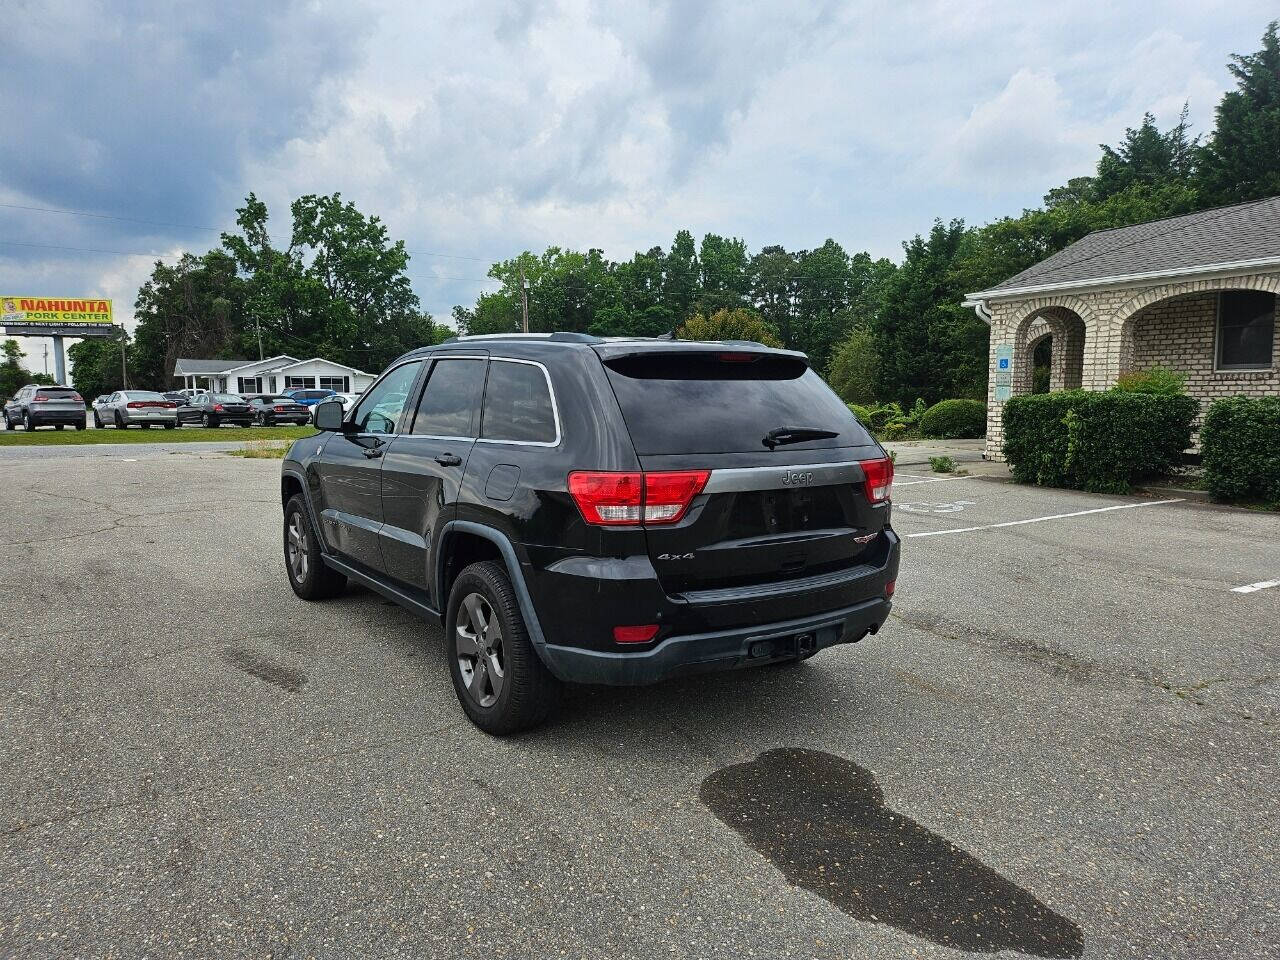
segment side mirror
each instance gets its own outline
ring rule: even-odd
[[[324,401],[316,406],[314,417],[314,426],[321,431],[342,431],[344,412],[341,403],[330,401]]]

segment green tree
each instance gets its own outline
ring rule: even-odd
[[[662,304],[678,325],[690,317],[699,282],[700,270],[692,235],[688,230],[679,230],[675,238],[670,251],[666,258],[662,299]]]
[[[1236,203],[1280,194],[1280,39],[1277,34],[1277,21],[1272,21],[1263,34],[1261,51],[1248,55],[1232,55],[1228,69],[1237,81],[1237,88],[1225,94],[1216,109],[1214,129],[1203,154],[1199,179],[1208,202],[1214,204]]]
[[[853,328],[835,348],[829,365],[827,381],[840,397],[848,403],[871,405],[876,402],[876,389],[879,378],[880,359],[879,346],[873,333],[866,328]]]
[[[22,387],[32,382],[31,373],[22,364],[23,354],[19,342],[15,339],[6,339],[3,343],[3,360],[0,364],[0,398],[9,399]]]
[[[708,317],[701,314],[694,314],[678,331],[679,339],[694,341],[713,341],[734,340],[751,341],[774,347],[782,346],[775,332],[757,311],[747,308],[738,308],[731,310],[720,309]]]
[[[121,342],[119,338],[98,337],[85,339],[70,346],[66,352],[71,363],[73,384],[86,400],[91,402],[94,397],[121,389],[126,386],[122,378],[121,359]],[[130,352],[127,347],[126,334],[126,361]]]

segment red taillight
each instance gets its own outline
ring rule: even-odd
[[[644,523],[649,524],[676,523],[683,517],[693,499],[706,485],[710,472],[706,470],[690,471],[650,472],[644,473]]]
[[[886,583],[885,588],[885,593],[886,597],[892,597],[894,594],[896,585],[896,581],[892,580]]]
[[[693,499],[705,486],[710,474],[708,470],[689,471],[642,472],[599,472],[575,471],[568,475],[568,489],[584,518],[589,524],[604,525],[668,524],[678,522],[684,515]]]
[[[273,408],[275,412],[286,412],[287,408],[282,405],[277,405]]]
[[[32,402],[36,402],[36,403],[49,401],[49,397],[41,394],[37,394],[32,398]]]
[[[659,627],[656,623],[646,625],[614,626],[613,633],[615,642],[623,644],[645,643],[651,640],[658,634]]]
[[[212,408],[217,412],[221,412],[225,409],[222,404],[217,404]]]
[[[174,402],[166,402],[163,406],[169,409],[176,409],[178,406],[178,404]]]
[[[72,394],[72,399],[77,402],[84,402],[82,396],[77,393]]]
[[[758,359],[758,355],[749,353],[721,353],[716,356],[720,361],[737,363],[748,362],[752,362]]]
[[[145,402],[135,401],[131,401],[126,404],[127,409],[140,409],[146,406]]]
[[[877,459],[861,461],[860,465],[864,473],[865,490],[868,501],[873,504],[883,502],[889,499],[894,470],[893,463],[889,457]]]
[[[568,489],[585,519],[589,524],[606,525],[618,525],[635,524],[640,523],[643,494],[643,477],[642,473],[594,472],[576,471],[568,474]]]

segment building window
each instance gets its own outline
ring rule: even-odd
[[[344,376],[340,377],[330,377],[322,376],[318,378],[318,387],[321,389],[326,389],[341,393],[349,392],[349,378]]]
[[[285,381],[285,389],[316,389],[316,377],[286,376]]]
[[[1276,296],[1270,293],[1251,291],[1223,291],[1219,296],[1218,327],[1218,347],[1217,368],[1226,370],[1269,369],[1272,364],[1276,307]]]
[[[262,393],[261,378],[254,378],[238,377],[238,391],[240,394],[251,393]]]

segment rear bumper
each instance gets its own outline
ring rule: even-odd
[[[62,424],[66,425],[85,424],[85,410],[73,411],[41,411],[32,409],[29,413],[32,424],[38,426]]]
[[[731,668],[801,655],[842,642],[852,642],[878,630],[889,613],[888,584],[897,578],[901,541],[887,526],[880,541],[868,549],[861,563],[836,573],[750,587],[666,594],[647,556],[622,559],[570,557],[543,566],[535,562],[523,569],[543,641],[538,647],[549,669],[564,681],[627,685],[649,683],[685,672]],[[659,624],[657,639],[638,648],[613,642],[613,626]]]
[[[601,651],[547,644],[541,649],[547,666],[559,679],[570,682],[615,685],[639,685],[652,683],[683,674],[758,665],[804,655],[838,644],[856,642],[869,633],[876,633],[887,619],[892,604],[884,597],[868,600],[845,608],[798,619],[724,631],[669,637],[652,649],[634,653]]]
[[[177,420],[175,411],[149,413],[145,411],[126,411],[124,415],[127,422],[131,424],[152,423],[173,423]]]

